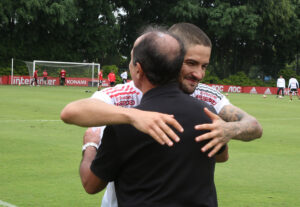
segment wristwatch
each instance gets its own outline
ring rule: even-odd
[[[86,149],[86,148],[91,146],[96,148],[97,150],[98,148],[100,146],[93,142],[87,142],[87,143],[83,145],[82,150],[83,153]]]

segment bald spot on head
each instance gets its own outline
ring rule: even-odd
[[[165,84],[171,81],[177,80],[182,63],[185,52],[182,42],[176,37],[166,31],[151,31],[145,33],[136,40],[132,51],[133,53],[133,65],[140,64],[149,81],[155,85],[160,85]]]
[[[137,39],[134,45],[134,47],[139,44],[140,41],[145,38],[151,38],[155,47],[157,48],[157,50],[160,54],[164,54],[168,60],[170,60],[174,58],[178,55],[180,51],[180,47],[178,42],[175,38],[168,34],[160,32],[155,31],[153,31],[144,34]]]

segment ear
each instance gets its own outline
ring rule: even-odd
[[[138,61],[136,64],[136,70],[137,68],[136,73],[138,79],[142,79],[144,75],[144,73],[142,67]]]

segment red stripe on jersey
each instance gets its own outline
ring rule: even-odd
[[[130,85],[123,85],[118,87],[108,88],[101,91],[103,92],[109,96],[111,98],[119,96],[129,94],[127,95],[135,94],[139,95],[141,93],[139,92],[135,89],[135,88]]]
[[[125,86],[120,87],[122,88],[111,88],[111,90],[103,91],[106,93],[108,94],[106,95],[109,95],[113,93],[127,92],[136,91],[135,89],[130,86],[128,86],[125,88],[124,88]]]
[[[140,93],[136,91],[130,91],[126,92],[121,92],[114,94],[109,95],[110,97],[111,98],[123,95],[128,95],[135,94],[139,95]]]

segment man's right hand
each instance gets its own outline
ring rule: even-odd
[[[134,126],[137,129],[149,135],[155,139],[158,142],[163,145],[166,144],[169,146],[173,146],[173,141],[172,143],[171,139],[176,142],[180,142],[180,138],[177,135],[171,128],[172,125],[172,127],[180,132],[184,132],[182,127],[176,120],[173,115],[165,114],[156,112],[144,111],[136,109],[130,109],[130,113],[128,113],[129,118],[130,120],[130,124]]]
[[[101,128],[99,127],[90,127],[92,128],[88,128],[85,133],[83,139],[83,145],[89,142],[92,142],[98,144],[100,143],[101,136],[100,138]]]

